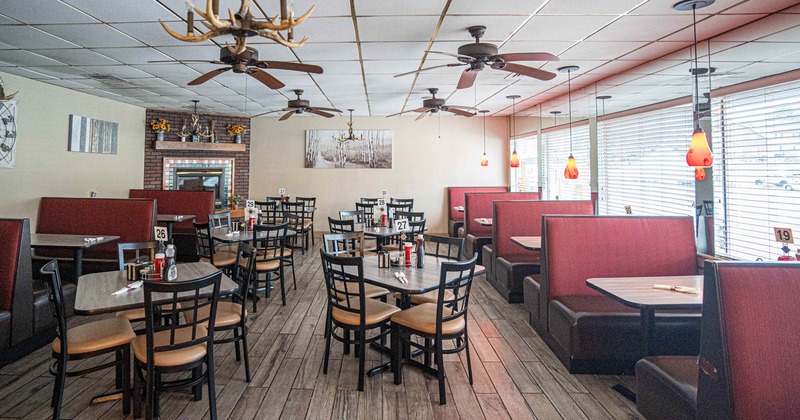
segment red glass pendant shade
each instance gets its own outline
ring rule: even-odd
[[[713,163],[713,154],[710,148],[704,131],[699,127],[697,127],[692,136],[689,150],[686,155],[687,164],[692,167],[711,167]]]
[[[706,178],[706,173],[703,167],[698,167],[696,168],[695,169],[695,179],[699,181],[705,180]]]
[[[488,166],[488,157],[486,153],[485,152],[482,156],[481,162],[481,166],[485,167]]]
[[[516,151],[514,151],[511,156],[510,165],[511,168],[518,168],[520,165],[519,159]]]
[[[577,166],[575,159],[572,154],[570,154],[566,167],[564,171],[564,177],[567,179],[577,179],[579,174]]]

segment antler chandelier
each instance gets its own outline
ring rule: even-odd
[[[207,0],[205,12],[195,8],[191,0],[186,0],[187,13],[187,35],[182,35],[170,29],[164,22],[160,21],[165,30],[176,39],[187,42],[201,42],[217,36],[231,34],[236,41],[233,47],[226,41],[229,50],[234,54],[240,54],[246,50],[246,38],[254,36],[264,37],[290,48],[301,47],[307,40],[307,36],[298,42],[294,42],[294,27],[306,20],[313,11],[314,5],[303,15],[295,19],[293,9],[287,6],[286,0],[280,0],[281,14],[265,21],[257,21],[253,16],[250,10],[250,0],[241,0],[240,9],[235,13],[228,9],[229,19],[219,19],[219,0]],[[209,31],[200,35],[194,35],[194,12],[206,20],[201,22]],[[283,37],[279,31],[287,30],[287,37]]]
[[[340,137],[337,139],[341,142],[350,141],[357,141],[364,140],[364,135],[360,134],[357,138],[354,134],[352,114],[355,109],[348,109],[350,116],[348,124],[347,122],[348,130],[348,135],[345,137]]]

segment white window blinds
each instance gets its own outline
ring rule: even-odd
[[[537,136],[522,138],[516,140],[516,148],[520,164],[519,168],[510,168],[510,178],[512,181],[512,191],[533,192],[538,192],[538,173],[539,169],[538,162],[538,147]],[[510,150],[514,151],[514,140],[511,139]]]
[[[792,228],[796,238],[800,235],[800,82],[791,83],[724,96],[715,102],[713,123],[714,183],[716,239],[715,244],[717,254],[739,259],[752,260],[760,257],[766,260],[775,260],[780,253],[781,244],[774,240],[773,227]],[[797,249],[796,245],[789,245],[793,252]]]
[[[633,215],[695,215],[695,190],[693,169],[687,166],[685,158],[693,130],[692,107],[689,104],[598,122],[598,142],[599,214],[612,215],[625,214],[625,206],[630,206]]]
[[[578,179],[571,180],[564,177],[564,172],[570,152],[569,128],[567,128],[542,134],[542,181],[543,187],[542,200],[589,200],[591,195],[590,178],[590,155],[589,124],[584,124],[576,126],[573,122],[572,133],[572,152],[577,164],[579,174]]]

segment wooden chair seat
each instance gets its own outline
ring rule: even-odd
[[[283,257],[291,257],[292,255],[292,249],[288,248],[284,248],[283,253]],[[257,255],[261,258],[265,258],[265,256],[266,252],[263,250],[259,250]]]
[[[281,261],[276,259],[276,260],[256,260],[255,270],[259,272],[267,271],[271,271],[278,270],[281,264]],[[240,263],[240,267],[247,267],[247,259],[243,259]]]
[[[365,297],[370,298],[376,298],[389,295],[390,291],[387,289],[377,286],[364,283],[364,293]],[[334,296],[338,299],[344,299],[345,297],[343,293],[334,292]]]
[[[228,301],[219,301],[218,304],[215,322],[215,327],[221,327],[233,325],[240,322],[242,309],[240,304]],[[209,313],[209,309],[207,306],[198,310],[198,317],[201,319],[208,317]],[[194,314],[191,312],[186,312],[184,315],[188,324],[194,321]],[[244,315],[247,315],[246,310]]]
[[[154,359],[154,365],[163,367],[170,366],[178,366],[194,362],[202,358],[206,355],[206,344],[201,344],[170,351],[156,352]],[[136,359],[143,363],[147,363],[147,344],[146,335],[142,335],[134,338],[131,342],[131,348]],[[192,328],[180,328],[175,330],[175,343],[187,342],[192,340]],[[155,348],[169,344],[171,331],[165,330],[153,334]],[[198,337],[204,337],[208,334],[206,328],[198,325],[197,330]]]
[[[226,267],[234,265],[236,261],[236,254],[225,251],[217,250],[214,254],[214,266],[219,268],[220,267]],[[206,258],[200,258],[200,262],[210,262],[210,259]]]
[[[110,318],[99,321],[89,323],[72,328],[68,330],[67,354],[73,355],[98,351],[111,348],[129,343],[136,336],[129,323],[126,319],[120,318]],[[59,338],[55,338],[52,344],[53,353],[60,353],[60,349],[61,343]]]
[[[142,307],[138,309],[134,309],[116,312],[115,315],[118,318],[124,319],[128,321],[128,322],[132,322],[141,321],[145,319],[145,311]]]
[[[436,304],[438,299],[438,290],[433,290],[423,294],[413,294],[409,296],[410,302],[414,305],[419,305],[425,303],[429,303]],[[455,297],[453,293],[449,290],[445,290],[444,299],[447,301],[453,300]],[[401,294],[397,292],[393,294],[394,299],[399,300],[402,298]]]
[[[437,305],[432,303],[424,303],[399,312],[391,317],[392,323],[401,325],[414,330],[429,334],[436,334],[436,315]],[[450,321],[444,322],[442,326],[442,335],[448,335],[457,333],[465,329],[465,322],[463,316]]]
[[[396,306],[372,299],[366,299],[364,309],[366,314],[365,319],[366,325],[371,325],[386,321],[394,314],[401,310]],[[340,323],[344,324],[357,326],[360,325],[360,314],[358,313],[345,311],[339,308],[332,308],[332,315],[333,319]],[[359,309],[359,302],[351,297],[350,307],[354,309]]]

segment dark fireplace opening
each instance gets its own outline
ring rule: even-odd
[[[205,191],[214,191],[216,208],[220,208],[226,201],[225,193],[223,185],[224,168],[190,168],[182,169],[176,168],[174,175],[174,189],[180,190]]]

